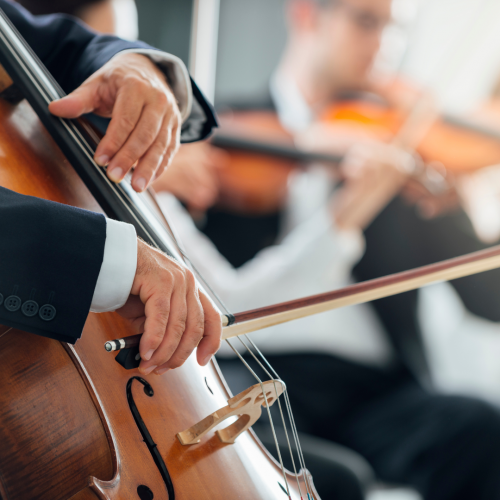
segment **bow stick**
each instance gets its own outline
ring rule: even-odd
[[[232,316],[222,315],[223,334],[222,339],[228,339],[276,325],[339,308],[364,303],[420,288],[433,283],[452,280],[476,274],[493,269],[500,268],[500,245],[488,249],[414,269],[356,284],[337,290],[248,311],[237,313]],[[142,333],[122,339],[106,342],[105,348],[108,352],[138,346]]]

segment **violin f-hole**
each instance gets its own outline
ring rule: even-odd
[[[262,413],[262,407],[266,407],[266,401],[270,407],[283,392],[286,386],[282,380],[269,380],[261,384],[257,384],[228,400],[228,405],[216,411],[188,429],[177,434],[179,441],[184,445],[189,445],[199,443],[202,437],[215,427],[232,416],[239,416],[238,420],[227,427],[216,432],[220,440],[225,443],[234,443],[237,437],[252,426],[260,417]],[[263,390],[265,394],[264,398]]]

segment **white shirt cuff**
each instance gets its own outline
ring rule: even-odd
[[[171,54],[157,50],[151,49],[128,49],[118,53],[117,55],[128,52],[142,54],[148,56],[165,74],[175,96],[177,100],[183,123],[187,120],[191,113],[193,100],[191,81],[187,68],[180,58]]]
[[[103,261],[96,285],[91,305],[91,312],[102,312],[113,311],[123,306],[129,297],[137,267],[137,238],[135,228],[131,225],[106,218],[107,226]]]

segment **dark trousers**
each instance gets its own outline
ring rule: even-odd
[[[427,500],[500,500],[500,411],[487,403],[467,397],[439,395],[422,388],[405,368],[401,366],[385,370],[368,367],[329,355],[311,354],[269,356],[268,360],[287,385],[296,421],[299,431],[337,442],[356,451],[366,458],[382,481],[413,486]],[[221,360],[222,370],[232,374],[228,381],[240,380],[240,385],[232,388],[235,393],[253,383],[243,377],[234,377],[234,371],[241,363],[237,360]],[[342,472],[333,470],[332,484],[342,485],[342,481],[334,477]],[[345,498],[341,490],[328,492],[340,500]],[[279,421],[279,415],[275,414],[275,421]]]
[[[407,205],[400,199],[396,197],[374,221],[365,232],[366,250],[362,258],[352,271],[356,281],[364,281],[430,264],[485,249],[489,246],[478,240],[467,217],[462,211],[430,220],[422,220],[416,213],[414,208]],[[418,303],[418,290],[416,290],[371,302],[377,313],[400,358],[416,373],[421,377],[425,376],[426,366],[426,356],[417,315]],[[496,322],[500,321],[500,269],[496,269],[460,279],[450,282],[469,311],[485,319]]]
[[[393,344],[400,364],[388,370],[378,370],[334,357],[311,354],[271,357],[270,361],[287,384],[299,429],[304,432],[335,441],[357,451],[369,461],[382,481],[413,485],[428,500],[500,500],[500,416],[496,408],[471,398],[439,395],[421,386],[412,374],[429,381],[426,371],[426,356],[417,316],[418,292],[414,291],[372,302]],[[380,215],[366,231],[366,253],[352,273],[359,282],[483,249],[488,246],[478,241],[465,215],[461,212],[426,222],[415,215],[414,209],[396,198]],[[500,269],[453,281],[452,283],[468,310],[477,315],[492,321],[500,321]],[[234,392],[239,392],[256,382],[248,378],[243,385],[232,387]],[[332,498],[344,500],[341,490],[330,493]],[[237,362],[222,362],[223,369],[236,366]],[[243,376],[235,378],[228,377],[228,381],[243,380]]]

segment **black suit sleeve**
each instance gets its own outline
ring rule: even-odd
[[[0,187],[0,257],[0,324],[74,344],[81,335],[90,307],[95,287],[102,263],[106,236],[106,221],[103,215],[32,197],[21,195]]]
[[[21,6],[8,0],[0,0],[0,6],[20,33],[42,61],[67,94],[75,89],[115,55],[123,50],[134,49],[153,49],[149,45],[138,41],[133,42],[124,40],[117,37],[97,34],[86,27],[74,17],[59,14],[40,16],[34,16]],[[193,95],[195,101],[192,114],[185,123],[183,129],[183,142],[190,142],[205,138],[216,124],[215,116],[211,107],[193,82]]]

